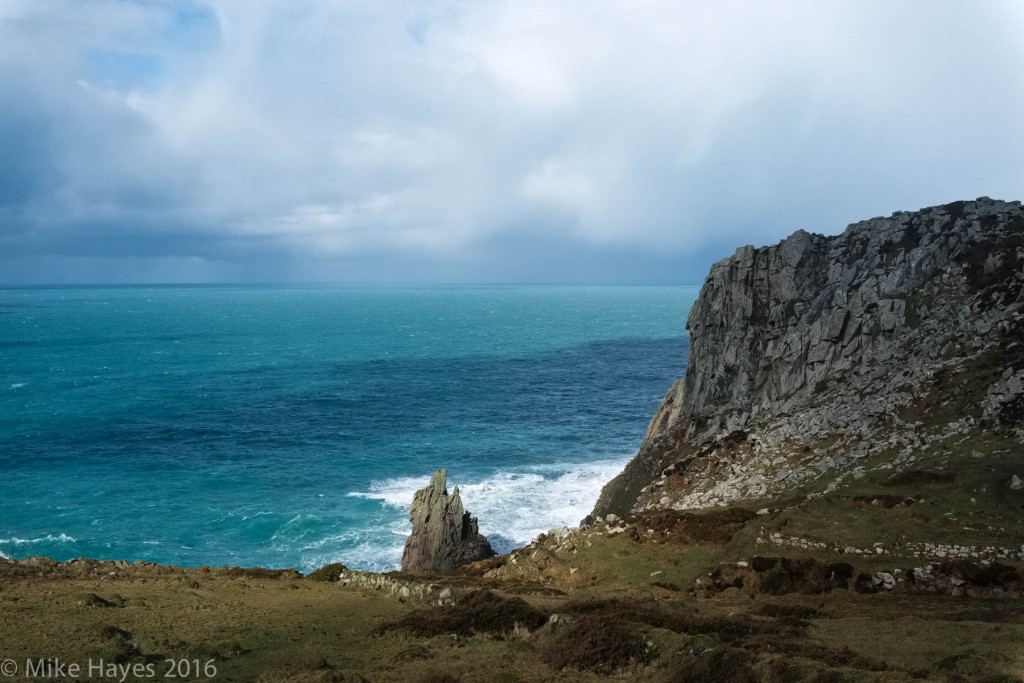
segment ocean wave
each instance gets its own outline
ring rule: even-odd
[[[17,389],[25,386],[27,384],[22,382],[23,383],[13,383],[10,385],[10,389]]]
[[[14,537],[4,539],[0,539],[0,545],[20,545],[42,543],[49,542],[76,543],[78,540],[64,533],[62,533],[56,536],[51,534],[45,536],[32,539],[25,539]]]
[[[403,548],[403,544],[389,544],[381,542],[374,538],[370,538],[341,549],[309,553],[304,551],[300,569],[308,572],[332,563],[342,563],[350,567],[364,571],[385,572],[394,570],[400,567]]]
[[[361,535],[359,532],[348,532],[344,533],[328,535],[309,542],[298,549],[302,551],[318,550],[326,546],[338,547],[352,542],[358,540]]]

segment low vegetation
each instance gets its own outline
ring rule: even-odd
[[[651,648],[637,631],[626,623],[595,614],[591,614],[579,618],[569,625],[541,651],[541,659],[555,670],[567,669],[609,675],[627,671],[646,663],[652,658]]]
[[[468,636],[484,634],[506,636],[518,628],[524,628],[529,631],[538,628],[548,620],[548,615],[517,597],[503,597],[487,590],[478,590],[466,594],[454,606],[433,606],[416,609],[397,620],[383,624],[377,629],[378,634],[400,629],[419,636],[450,635]]]

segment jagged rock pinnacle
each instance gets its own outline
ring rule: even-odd
[[[410,512],[412,531],[405,544],[402,562],[402,572],[412,574],[443,574],[451,572],[455,567],[491,557],[495,554],[486,538],[479,533],[477,521],[464,508],[457,485],[449,497],[446,487],[446,470],[441,469],[434,472],[429,484],[415,493]]]

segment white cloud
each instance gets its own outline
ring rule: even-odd
[[[209,263],[254,258],[317,259],[332,255],[451,259],[454,268],[468,259],[501,260],[500,241],[518,233],[569,249],[622,249],[688,254],[741,241],[769,242],[797,227],[836,230],[847,220],[979,194],[1020,196],[1024,133],[1017,114],[1024,103],[1023,15],[1018,3],[990,1],[965,10],[961,3],[897,4],[875,0],[823,3],[806,0],[707,3],[654,0],[447,2],[346,2],[213,0],[193,3],[48,0],[6,0],[0,11],[0,133],[27,141],[34,154],[9,154],[0,170],[28,188],[0,212],[0,235],[17,227],[20,241],[5,244],[37,255],[96,248],[106,229],[124,251],[151,249],[153,236]]]

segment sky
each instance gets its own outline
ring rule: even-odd
[[[854,221],[978,196],[1024,200],[1024,4],[1017,0],[772,0],[474,0],[0,0],[0,285],[197,282],[700,284],[710,265],[745,244],[772,244],[798,229],[834,235]]]

